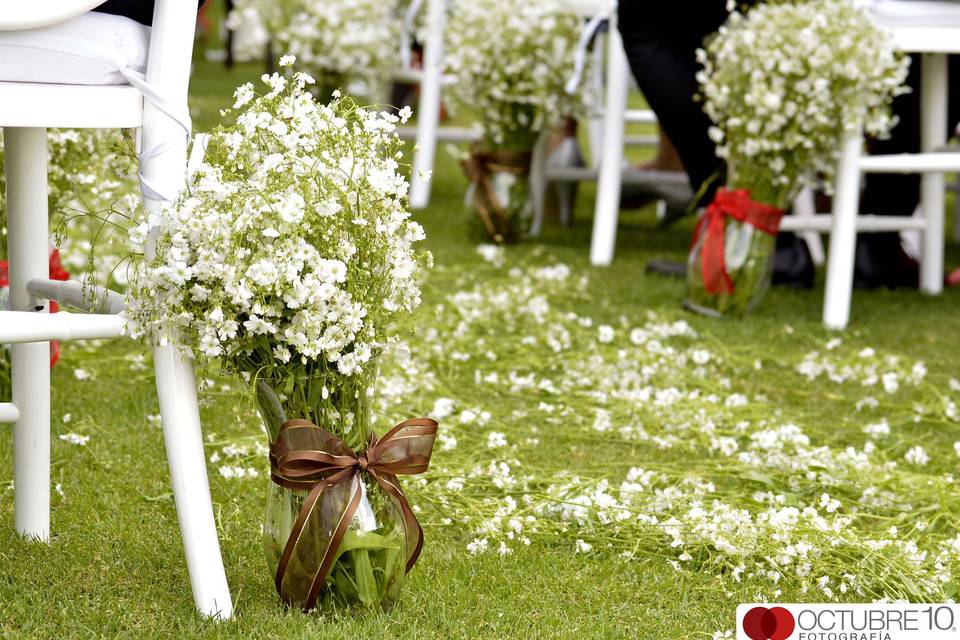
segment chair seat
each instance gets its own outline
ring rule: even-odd
[[[883,24],[893,26],[932,27],[944,28],[945,27],[960,28],[960,3],[951,1],[935,0],[875,0],[870,8]]]
[[[874,0],[870,5],[871,10],[881,26],[891,30],[899,48],[905,51],[919,53],[960,53],[960,3],[952,1],[914,0]]]
[[[0,82],[0,127],[112,128],[133,128],[141,126],[143,111],[143,95],[130,85],[105,85],[99,86]]]
[[[19,31],[0,31],[0,126],[19,127],[64,127],[97,128],[137,127],[141,125],[143,101],[140,92],[128,84],[127,75],[145,72],[151,30],[127,18],[100,13],[86,13],[64,22],[45,27]]]

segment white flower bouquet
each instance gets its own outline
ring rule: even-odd
[[[270,40],[275,51],[296,56],[298,63],[316,78],[316,94],[323,100],[327,100],[337,88],[372,96],[397,62],[395,43],[399,40],[401,25],[395,2],[371,0],[237,0],[226,24],[234,29],[237,56],[243,59],[261,57]]]
[[[769,284],[774,243],[782,213],[805,182],[819,173],[829,185],[842,135],[862,125],[869,135],[886,136],[895,123],[890,107],[893,97],[903,92],[909,60],[897,54],[889,34],[877,27],[866,10],[847,0],[812,0],[798,3],[762,4],[744,14],[736,12],[697,56],[704,67],[699,76],[706,112],[715,125],[709,130],[719,156],[727,160],[727,189],[721,189],[699,226],[688,266],[689,306],[706,312],[748,312],[759,300]]]
[[[289,80],[278,75],[264,76],[268,91],[259,96],[250,83],[237,88],[233,122],[213,131],[205,162],[178,201],[137,226],[133,240],[155,250],[132,283],[129,317],[131,330],[160,342],[173,339],[192,351],[201,364],[218,363],[250,384],[270,438],[272,477],[264,534],[267,557],[284,601],[309,609],[318,604],[387,607],[395,601],[404,574],[419,553],[420,535],[395,475],[425,470],[433,437],[424,423],[395,429],[378,441],[371,430],[370,397],[379,355],[391,338],[391,323],[420,304],[419,273],[430,258],[413,247],[425,234],[406,209],[407,182],[400,172],[401,143],[395,131],[398,116],[366,110],[337,94],[329,105],[318,104],[309,93],[310,76],[297,72]],[[400,432],[418,447],[416,460],[399,471],[388,464],[403,458],[390,438]]]
[[[488,236],[498,243],[517,239],[528,225],[532,211],[528,197],[528,178],[532,150],[540,134],[566,117],[578,114],[583,108],[583,96],[578,92],[568,95],[564,86],[574,68],[576,44],[582,28],[578,17],[563,12],[555,0],[516,3],[508,0],[453,0],[447,32],[447,71],[457,78],[446,92],[452,109],[473,112],[479,117],[483,132],[483,142],[474,148],[465,168],[474,186],[473,203]]]

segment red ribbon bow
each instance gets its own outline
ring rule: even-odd
[[[762,232],[774,236],[778,233],[780,222],[784,214],[784,210],[752,200],[750,191],[746,189],[731,190],[726,188],[720,188],[695,228],[693,245],[704,235],[701,254],[702,274],[706,292],[713,295],[733,293],[734,286],[725,265],[725,218],[730,218],[750,225]]]
[[[428,467],[439,423],[429,419],[420,418],[401,422],[378,440],[372,433],[368,449],[355,453],[342,439],[306,420],[292,420],[283,424],[270,453],[272,481],[283,487],[309,491],[280,559],[275,578],[275,586],[282,599],[289,604],[296,603],[306,610],[314,607],[337,557],[337,551],[361,502],[361,476],[366,475],[380,486],[402,513],[407,543],[405,551],[407,572],[416,563],[423,545],[423,532],[396,476],[424,473]],[[330,513],[339,515],[333,528],[326,527]]]

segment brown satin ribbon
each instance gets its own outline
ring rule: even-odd
[[[469,180],[475,184],[477,190],[474,201],[478,214],[490,238],[498,244],[515,239],[515,231],[505,207],[498,197],[491,181],[491,172],[505,172],[520,176],[529,175],[532,156],[531,152],[515,150],[485,150],[475,143],[471,148],[470,155],[461,164]]]
[[[416,563],[423,545],[423,533],[396,476],[424,473],[428,467],[438,426],[435,420],[420,418],[405,421],[392,428],[379,441],[373,434],[366,450],[356,454],[342,439],[306,420],[291,420],[282,425],[270,452],[272,482],[286,488],[309,491],[280,558],[275,579],[277,591],[286,604],[299,604],[305,611],[313,608],[337,557],[337,552],[361,502],[361,475],[366,474],[380,486],[401,511],[406,535],[406,572]],[[322,527],[332,514],[337,523],[332,529]]]

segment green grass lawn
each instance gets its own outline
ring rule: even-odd
[[[441,149],[430,208],[418,213],[437,263],[425,284],[423,307],[408,329],[413,363],[385,362],[380,431],[400,419],[432,412],[439,398],[452,398],[453,413],[441,419],[443,433],[458,444],[437,449],[425,483],[407,481],[411,501],[419,506],[428,542],[396,608],[387,614],[328,618],[287,610],[278,601],[260,549],[260,524],[268,483],[265,457],[252,450],[264,438],[248,397],[227,379],[204,385],[202,414],[208,447],[209,470],[223,555],[235,603],[236,618],[220,625],[199,619],[193,607],[164,453],[151,366],[139,344],[68,345],[53,373],[53,538],[50,546],[23,541],[13,531],[12,455],[10,430],[0,431],[0,634],[12,637],[135,637],[404,638],[704,638],[733,627],[735,604],[756,599],[824,601],[826,593],[786,569],[779,583],[757,570],[777,541],[741,541],[746,571],[734,571],[741,558],[689,533],[680,549],[655,525],[567,519],[544,508],[572,501],[556,489],[566,484],[591,488],[607,478],[614,490],[634,466],[656,472],[659,494],[633,503],[636,513],[676,514],[689,524],[696,495],[708,511],[716,500],[743,509],[756,518],[765,492],[781,495],[783,505],[816,506],[825,491],[842,503],[853,541],[899,535],[931,544],[956,536],[960,502],[951,490],[960,428],[945,408],[960,398],[948,380],[960,377],[960,295],[952,290],[935,299],[912,291],[856,291],[851,328],[840,336],[821,327],[822,281],[811,291],[773,290],[755,314],[741,321],[704,319],[680,310],[684,282],[645,274],[644,265],[651,257],[684,258],[692,222],[660,231],[651,209],[621,216],[615,264],[600,270],[587,262],[594,187],[582,185],[573,229],[548,226],[541,239],[505,249],[500,267],[483,260],[468,237],[462,203],[466,180]],[[814,571],[863,576],[864,592],[833,593],[835,598],[857,601],[886,595],[937,600],[957,590],[953,573],[939,586],[917,582],[930,567],[908,566],[904,549],[868,552],[849,541],[814,561]],[[214,126],[235,85],[259,74],[255,66],[229,71],[198,58],[191,105],[198,131]],[[536,520],[524,530],[529,546],[505,535],[503,523],[484,530],[509,494],[520,502],[515,512]],[[757,434],[782,424],[797,424],[811,442],[766,449]],[[682,319],[698,334],[657,338],[667,355],[630,332],[651,335]],[[837,382],[800,373],[808,353],[833,363]],[[721,434],[762,461],[757,464],[721,453],[710,443]],[[900,389],[887,393],[859,364],[875,362],[878,374],[897,371]],[[258,478],[226,478],[219,471],[225,463],[258,470]],[[498,487],[488,465],[508,463],[515,484]],[[870,445],[869,463],[848,462],[844,451]],[[926,466],[903,459],[913,446],[922,446],[931,459]],[[568,265],[570,276],[552,281],[541,268]],[[887,420],[887,437],[866,435],[863,427]],[[473,540],[489,538],[489,551],[473,555],[467,549]],[[917,385],[906,382],[917,361],[928,371]],[[90,437],[82,447],[57,437],[70,432]],[[950,241],[947,264],[960,263],[960,246]],[[862,497],[873,490],[890,495],[872,506]],[[491,431],[505,436],[508,445],[490,448]],[[836,462],[794,467],[805,456]],[[600,324],[612,327],[613,340],[597,339]],[[667,486],[687,493],[669,505]],[[549,334],[565,344],[556,349],[542,340]],[[495,552],[500,541],[508,542],[509,555]]]

